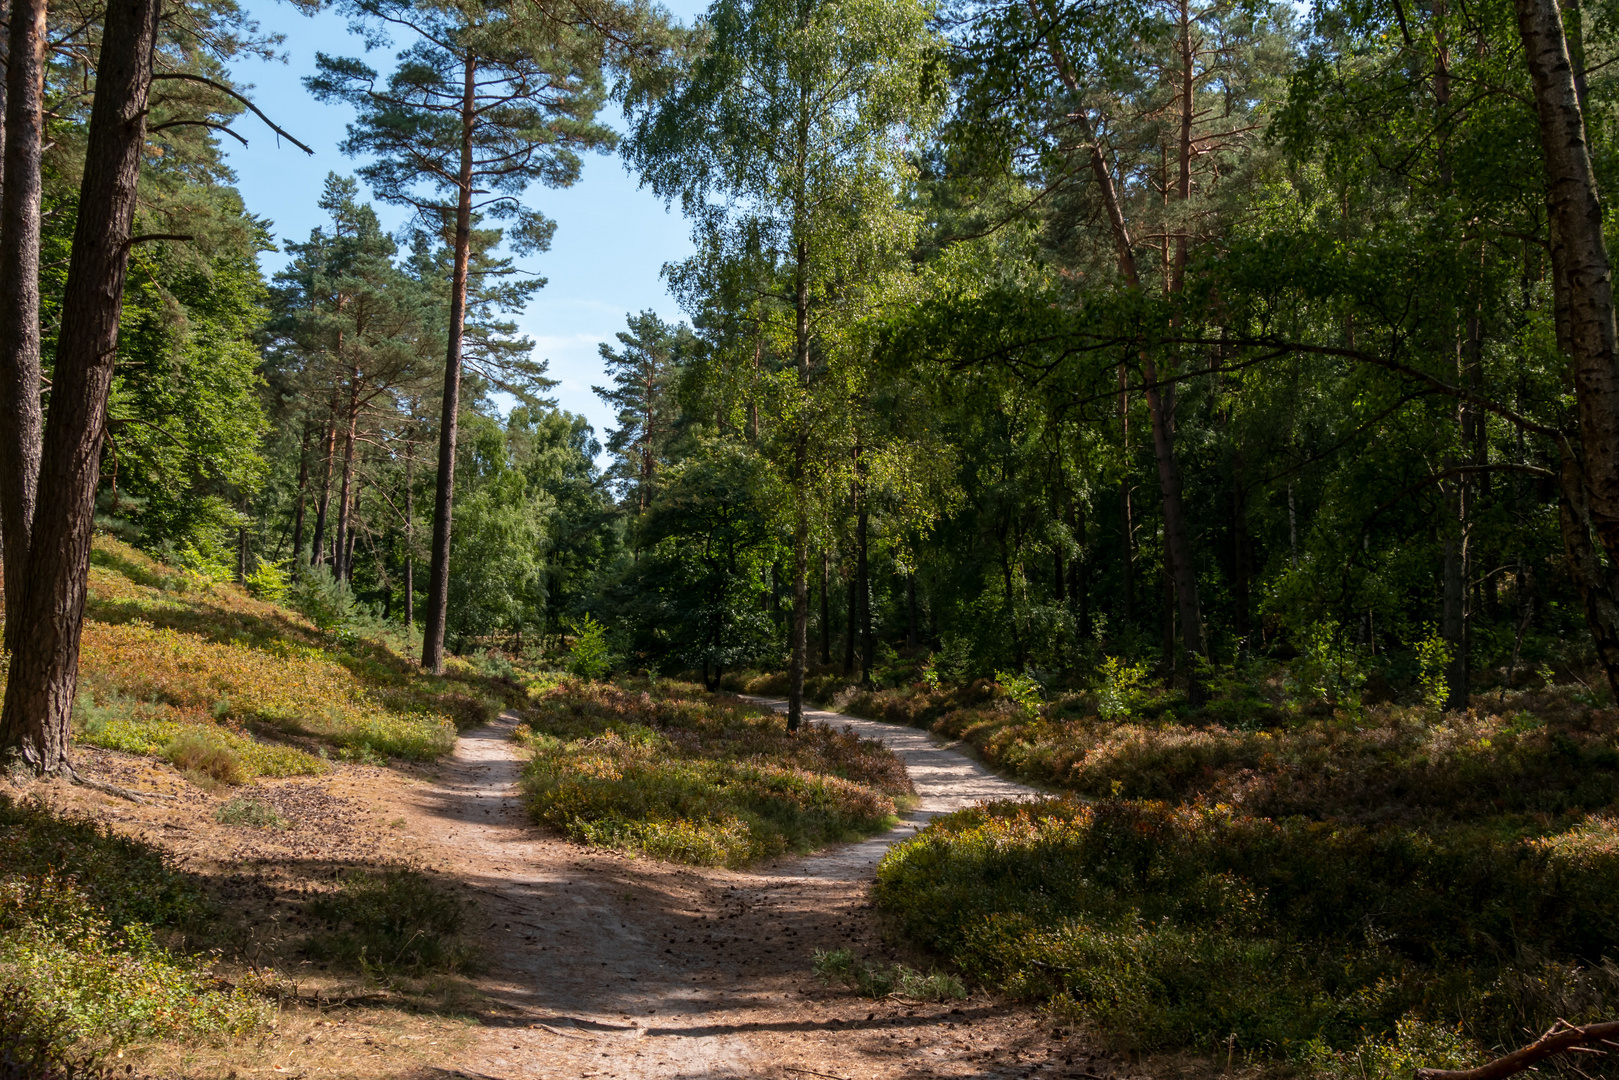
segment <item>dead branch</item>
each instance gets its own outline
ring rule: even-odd
[[[1619,1036],[1619,1020],[1579,1026],[1560,1020],[1533,1043],[1477,1068],[1465,1070],[1449,1070],[1424,1068],[1416,1069],[1415,1080],[1497,1080],[1520,1073],[1545,1058]]]

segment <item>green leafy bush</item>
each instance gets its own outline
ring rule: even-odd
[[[1030,715],[1037,713],[1042,701],[1042,687],[1038,680],[1027,674],[1004,672],[996,672],[995,681],[1004,697]]]
[[[587,614],[575,628],[575,635],[569,667],[569,672],[580,679],[593,680],[603,678],[613,667],[606,635],[606,628]]]
[[[258,599],[272,603],[281,603],[287,595],[290,584],[289,575],[277,564],[261,559],[251,572],[246,575],[245,584],[250,593]]]
[[[1098,670],[1097,712],[1103,719],[1114,720],[1130,716],[1140,690],[1147,678],[1147,666],[1144,662],[1133,665],[1128,664],[1118,657],[1108,656]]]
[[[0,987],[0,1080],[109,1080],[114,1074],[111,1069],[100,1065],[93,1055],[75,1050],[71,1036],[60,1019],[41,1009],[23,987],[13,984]]]

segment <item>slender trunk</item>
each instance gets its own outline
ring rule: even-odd
[[[1561,13],[1555,0],[1514,0],[1535,96],[1548,189],[1554,270],[1559,267],[1566,306],[1567,344],[1579,426],[1579,448],[1565,440],[1562,445],[1560,518],[1567,559],[1612,690],[1619,698],[1619,595],[1612,567],[1619,566],[1619,340],[1616,332],[1610,264],[1603,234],[1603,211],[1591,163],[1584,121]],[[1607,559],[1597,557],[1589,538],[1593,531]]]
[[[43,87],[47,5],[44,0],[13,0],[10,6],[4,98],[3,184],[0,188],[0,549],[4,560],[3,583],[8,606],[14,614],[26,588],[31,531],[37,497],[42,433],[39,264],[44,130]],[[23,623],[16,617],[6,620],[5,648],[15,650]]]
[[[464,81],[461,123],[461,151],[454,245],[451,301],[440,430],[428,603],[424,631],[422,666],[435,673],[443,672],[445,624],[447,619],[452,510],[462,356],[470,249],[473,175],[472,141],[476,119],[476,62],[469,54],[464,63]]]
[[[918,643],[918,628],[915,577],[914,572],[907,572],[906,583],[908,619],[907,636],[907,647],[914,649]]]
[[[856,472],[860,493],[856,515],[856,565],[860,644],[860,680],[862,685],[870,685],[874,656],[874,648],[871,622],[869,564],[868,556],[869,518],[864,480],[865,474],[864,466],[857,448]]]
[[[851,572],[846,581],[847,604],[844,640],[843,674],[850,677],[854,671],[856,648],[856,630],[858,623],[858,597],[857,576]]]
[[[1172,558],[1166,549],[1162,596],[1162,621],[1164,666],[1168,680],[1172,681],[1177,670],[1176,627],[1175,579]]]
[[[804,680],[807,657],[807,625],[808,607],[807,584],[809,519],[808,430],[797,431],[793,473],[795,508],[793,559],[793,600],[789,679],[788,730],[797,731],[802,721]],[[796,143],[800,166],[800,182],[794,198],[794,356],[800,388],[807,391],[810,373],[809,285],[810,257],[808,231],[804,217],[810,204],[803,180],[809,145],[810,89],[807,83],[800,83]]]
[[[1243,460],[1240,449],[1234,457],[1233,467],[1231,501],[1232,527],[1232,562],[1234,625],[1240,648],[1246,650],[1246,643],[1251,631],[1250,622],[1251,594],[1249,571],[1249,541],[1247,529],[1246,493],[1243,483]]]
[[[822,550],[820,565],[820,661],[822,665],[831,665],[830,646],[829,583],[828,552]]]
[[[331,481],[335,459],[337,429],[336,424],[336,391],[334,387],[331,413],[324,439],[321,487],[317,504],[316,518],[311,547],[311,566],[323,565],[326,561],[325,548],[327,518],[329,506]]]
[[[1298,565],[1297,530],[1297,524],[1293,482],[1289,481],[1286,489],[1288,512],[1289,536],[1289,557],[1290,567],[1296,570]]]
[[[352,385],[345,429],[337,523],[334,548],[337,553],[334,576],[341,580],[352,575],[347,553],[351,542],[351,494],[358,409],[357,402],[358,385],[356,380]]]
[[[414,557],[413,506],[413,479],[412,475],[413,443],[407,440],[405,450],[405,481],[404,504],[405,528],[404,587],[403,603],[405,615],[404,619],[407,635],[414,625]]]
[[[1175,566],[1177,603],[1182,624],[1182,648],[1198,657],[1205,653],[1196,581],[1196,568],[1183,506],[1181,479],[1173,443],[1173,389],[1160,389],[1155,362],[1150,352],[1143,350],[1140,356],[1163,506],[1165,543]],[[1094,132],[1088,115],[1082,107],[1072,114],[1080,139],[1090,147],[1090,166],[1113,236],[1120,273],[1130,289],[1142,289],[1129,230],[1103,145]],[[1072,94],[1082,90],[1054,34],[1047,37],[1048,49],[1060,79]],[[1199,703],[1200,691],[1194,675],[1190,688],[1193,704]],[[1036,20],[1042,17],[1035,0],[1028,0]]]
[[[43,435],[38,496],[32,531],[25,591],[12,611],[28,632],[20,635],[11,660],[0,724],[0,747],[19,749],[32,768],[49,773],[68,767],[69,723],[76,690],[77,666],[107,403],[117,346],[159,12],[159,0],[110,0],[107,9],[69,267],[63,293],[62,328],[56,353],[50,411]]]
[[[299,472],[293,534],[293,557],[295,561],[301,559],[304,529],[307,487],[309,475],[308,458],[310,435],[310,427],[307,421],[303,425],[299,459]]]
[[[801,492],[795,523],[793,559],[793,595],[791,635],[790,702],[797,704],[797,716],[789,715],[789,729],[797,731],[802,719],[803,691],[807,660],[808,574],[808,552],[809,532],[808,509],[802,502],[807,496]]]

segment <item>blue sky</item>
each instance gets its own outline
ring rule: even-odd
[[[523,260],[525,267],[549,279],[547,285],[515,320],[537,343],[536,355],[549,359],[559,407],[587,416],[602,439],[612,416],[589,388],[604,381],[597,345],[624,327],[625,314],[651,308],[670,321],[682,315],[659,277],[663,263],[683,257],[692,250],[686,221],[637,184],[616,155],[588,156],[580,182],[570,189],[531,188],[527,202],[559,224],[550,252]],[[243,62],[232,70],[239,81],[253,85],[249,94],[279,125],[316,150],[312,157],[285,143],[249,115],[234,125],[250,142],[246,149],[226,138],[227,155],[249,211],[270,220],[276,239],[303,240],[324,218],[316,203],[328,171],[350,174],[360,163],[337,150],[353,112],[346,106],[317,103],[300,82],[313,69],[315,53],[363,56],[363,43],[348,34],[346,20],[328,11],[310,18],[285,3],[259,2],[252,9],[263,30],[285,34],[285,63]],[[666,6],[687,23],[707,6],[698,0],[676,0]],[[390,229],[405,221],[405,211],[378,203],[377,210]],[[372,67],[388,71],[393,50],[379,51],[367,58]],[[267,274],[282,266],[286,256],[272,251],[260,259]],[[623,127],[617,110],[603,118]]]

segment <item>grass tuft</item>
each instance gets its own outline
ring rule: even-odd
[[[287,823],[272,806],[261,800],[248,797],[236,797],[222,804],[215,810],[215,819],[219,824],[263,828],[285,828]]]
[[[874,965],[856,957],[849,949],[816,950],[812,957],[812,968],[825,986],[843,985],[865,997],[880,999],[895,996],[917,1001],[933,1002],[964,999],[966,991],[959,978],[949,973],[936,971],[924,974],[902,964]]]

